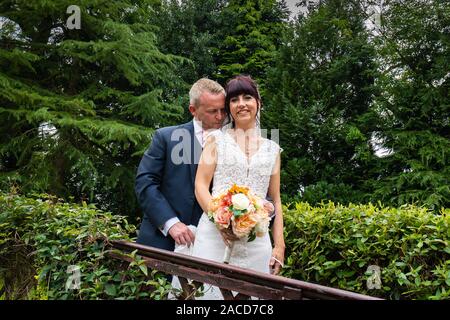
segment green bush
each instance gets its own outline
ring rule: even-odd
[[[79,205],[60,202],[56,199],[45,195],[29,198],[12,194],[0,194],[0,296],[4,299],[161,299],[167,296],[170,286],[165,277],[155,271],[149,273],[141,258],[132,253],[133,263],[127,263],[106,256],[109,249],[107,241],[118,239],[131,240],[130,235],[135,235],[135,227],[128,224],[123,217],[100,211],[92,205]],[[77,266],[80,271],[80,287],[76,289],[66,289],[66,283],[71,283],[70,277],[75,273],[67,271],[69,266]]]
[[[286,264],[282,275],[289,277],[388,299],[450,299],[450,209],[442,209],[438,215],[426,209],[412,206],[404,206],[400,208],[387,208],[371,205],[353,205],[343,206],[330,203],[312,207],[306,203],[297,203],[285,209]],[[368,283],[373,284],[374,274],[368,266],[378,266],[380,269],[381,289],[369,288]]]
[[[450,299],[450,209],[442,209],[438,215],[423,208],[407,206],[396,209],[370,205],[337,205],[330,203],[312,207],[306,203],[296,203],[285,210],[286,265],[282,272],[284,276],[389,299]],[[122,217],[98,210],[92,205],[80,205],[64,203],[48,196],[29,198],[12,194],[0,194],[0,299],[165,299],[172,288],[164,276],[154,271],[149,272],[140,257],[132,253],[133,262],[129,264],[107,257],[108,241],[116,239],[130,240],[137,230]],[[81,282],[79,289],[67,290],[66,285],[70,275],[66,270],[73,265],[80,267]],[[379,266],[381,273],[381,289],[369,289],[366,282],[374,276],[368,269],[372,265]]]

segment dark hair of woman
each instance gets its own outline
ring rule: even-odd
[[[225,110],[227,114],[227,120],[226,124],[231,123],[233,128],[235,127],[235,123],[232,117],[230,109],[230,100],[235,97],[241,94],[248,94],[252,96],[257,100],[258,106],[258,114],[261,107],[261,100],[259,92],[256,83],[250,76],[246,75],[238,75],[227,82],[225,89],[226,93],[225,106]],[[257,123],[259,121],[257,116]]]

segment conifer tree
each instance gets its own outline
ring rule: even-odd
[[[223,9],[227,1],[223,0],[162,0],[160,5],[155,10],[155,14],[150,17],[151,23],[158,27],[156,32],[158,45],[162,52],[169,54],[180,56],[185,58],[182,63],[177,64],[177,68],[174,72],[180,82],[173,94],[179,96],[179,104],[186,105],[190,103],[187,95],[182,93],[188,92],[192,84],[202,77],[207,77],[217,81],[216,75],[217,69],[216,60],[219,50],[219,46],[223,39]],[[182,121],[186,122],[193,118],[185,107]]]
[[[379,138],[390,152],[379,162],[376,179],[367,182],[374,187],[373,199],[393,205],[401,205],[407,203],[417,203],[437,210],[450,205],[450,126],[449,122],[450,108],[450,74],[449,70],[450,56],[450,5],[448,1],[393,0],[386,1],[381,14],[381,24],[379,32],[379,46],[384,69],[380,84],[383,88],[382,95],[376,100],[384,124],[379,133]]]
[[[164,0],[160,9],[157,13],[155,22],[160,28],[158,34],[159,43],[164,52],[178,55],[188,58],[192,63],[188,63],[181,66],[178,73],[187,83],[191,83],[201,77],[206,76],[219,81],[223,84],[234,75],[241,73],[247,73],[258,79],[262,87],[267,69],[272,61],[276,50],[281,43],[281,35],[288,18],[289,14],[285,1],[263,0]]]
[[[77,1],[81,16],[67,8],[74,3],[68,0],[53,1],[43,0],[23,1],[5,0],[0,3],[0,183],[2,190],[14,185],[24,192],[48,192],[65,198],[84,199],[98,203],[100,207],[132,216],[136,214],[134,187],[135,171],[140,158],[149,143],[154,128],[180,121],[181,107],[175,104],[174,88],[180,83],[173,73],[180,58],[161,53],[155,43],[154,26],[148,23],[155,0],[133,0],[113,1],[87,0]],[[76,23],[77,16],[80,22],[78,30]]]
[[[281,38],[285,24],[289,16],[289,11],[285,1],[267,0],[230,0],[225,8],[223,12],[224,18],[223,40],[219,48],[219,55],[217,58],[218,72],[216,77],[224,81],[240,73],[249,74],[258,81],[263,88],[267,70],[273,61],[276,50],[281,43]]]
[[[166,53],[175,54],[189,59],[191,63],[186,63],[180,66],[179,74],[185,81],[188,86],[203,76],[213,77],[217,70],[215,59],[220,44],[223,40],[224,23],[223,14],[223,10],[226,4],[227,0],[164,0],[156,12],[156,15],[152,18],[159,28],[157,33],[158,37],[158,41],[162,51]]]
[[[354,2],[335,0],[323,1],[306,16],[299,16],[293,27],[289,29],[268,78],[266,93],[266,110],[262,112],[264,127],[279,128],[281,146],[284,150],[282,157],[282,189],[286,194],[308,196],[304,200],[315,202],[330,200],[342,202],[357,201],[361,199],[365,180],[369,178],[375,157],[371,139],[371,133],[377,124],[371,111],[372,98],[376,93],[375,79],[377,68],[374,49],[368,40],[368,34],[364,24],[363,13],[364,8]]]

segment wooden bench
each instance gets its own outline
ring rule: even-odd
[[[178,276],[183,290],[180,299],[194,299],[196,289],[205,283],[219,287],[225,300],[249,299],[251,297],[274,300],[285,299],[299,300],[308,299],[337,300],[382,300],[378,298],[306,282],[268,274],[234,266],[164,250],[125,241],[111,241],[111,247],[129,253],[137,250],[137,254],[141,256],[149,268],[173,275]],[[111,257],[131,262],[132,258],[117,252],[110,252]],[[231,291],[238,292],[235,297]],[[189,284],[188,279],[192,280],[192,284]]]

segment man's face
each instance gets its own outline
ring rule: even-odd
[[[214,94],[207,92],[203,92],[199,99],[199,104],[196,106],[190,105],[189,109],[191,113],[197,120],[201,122],[204,130],[215,129],[219,129],[222,125],[226,115],[225,108],[225,95],[221,93],[222,94]]]

